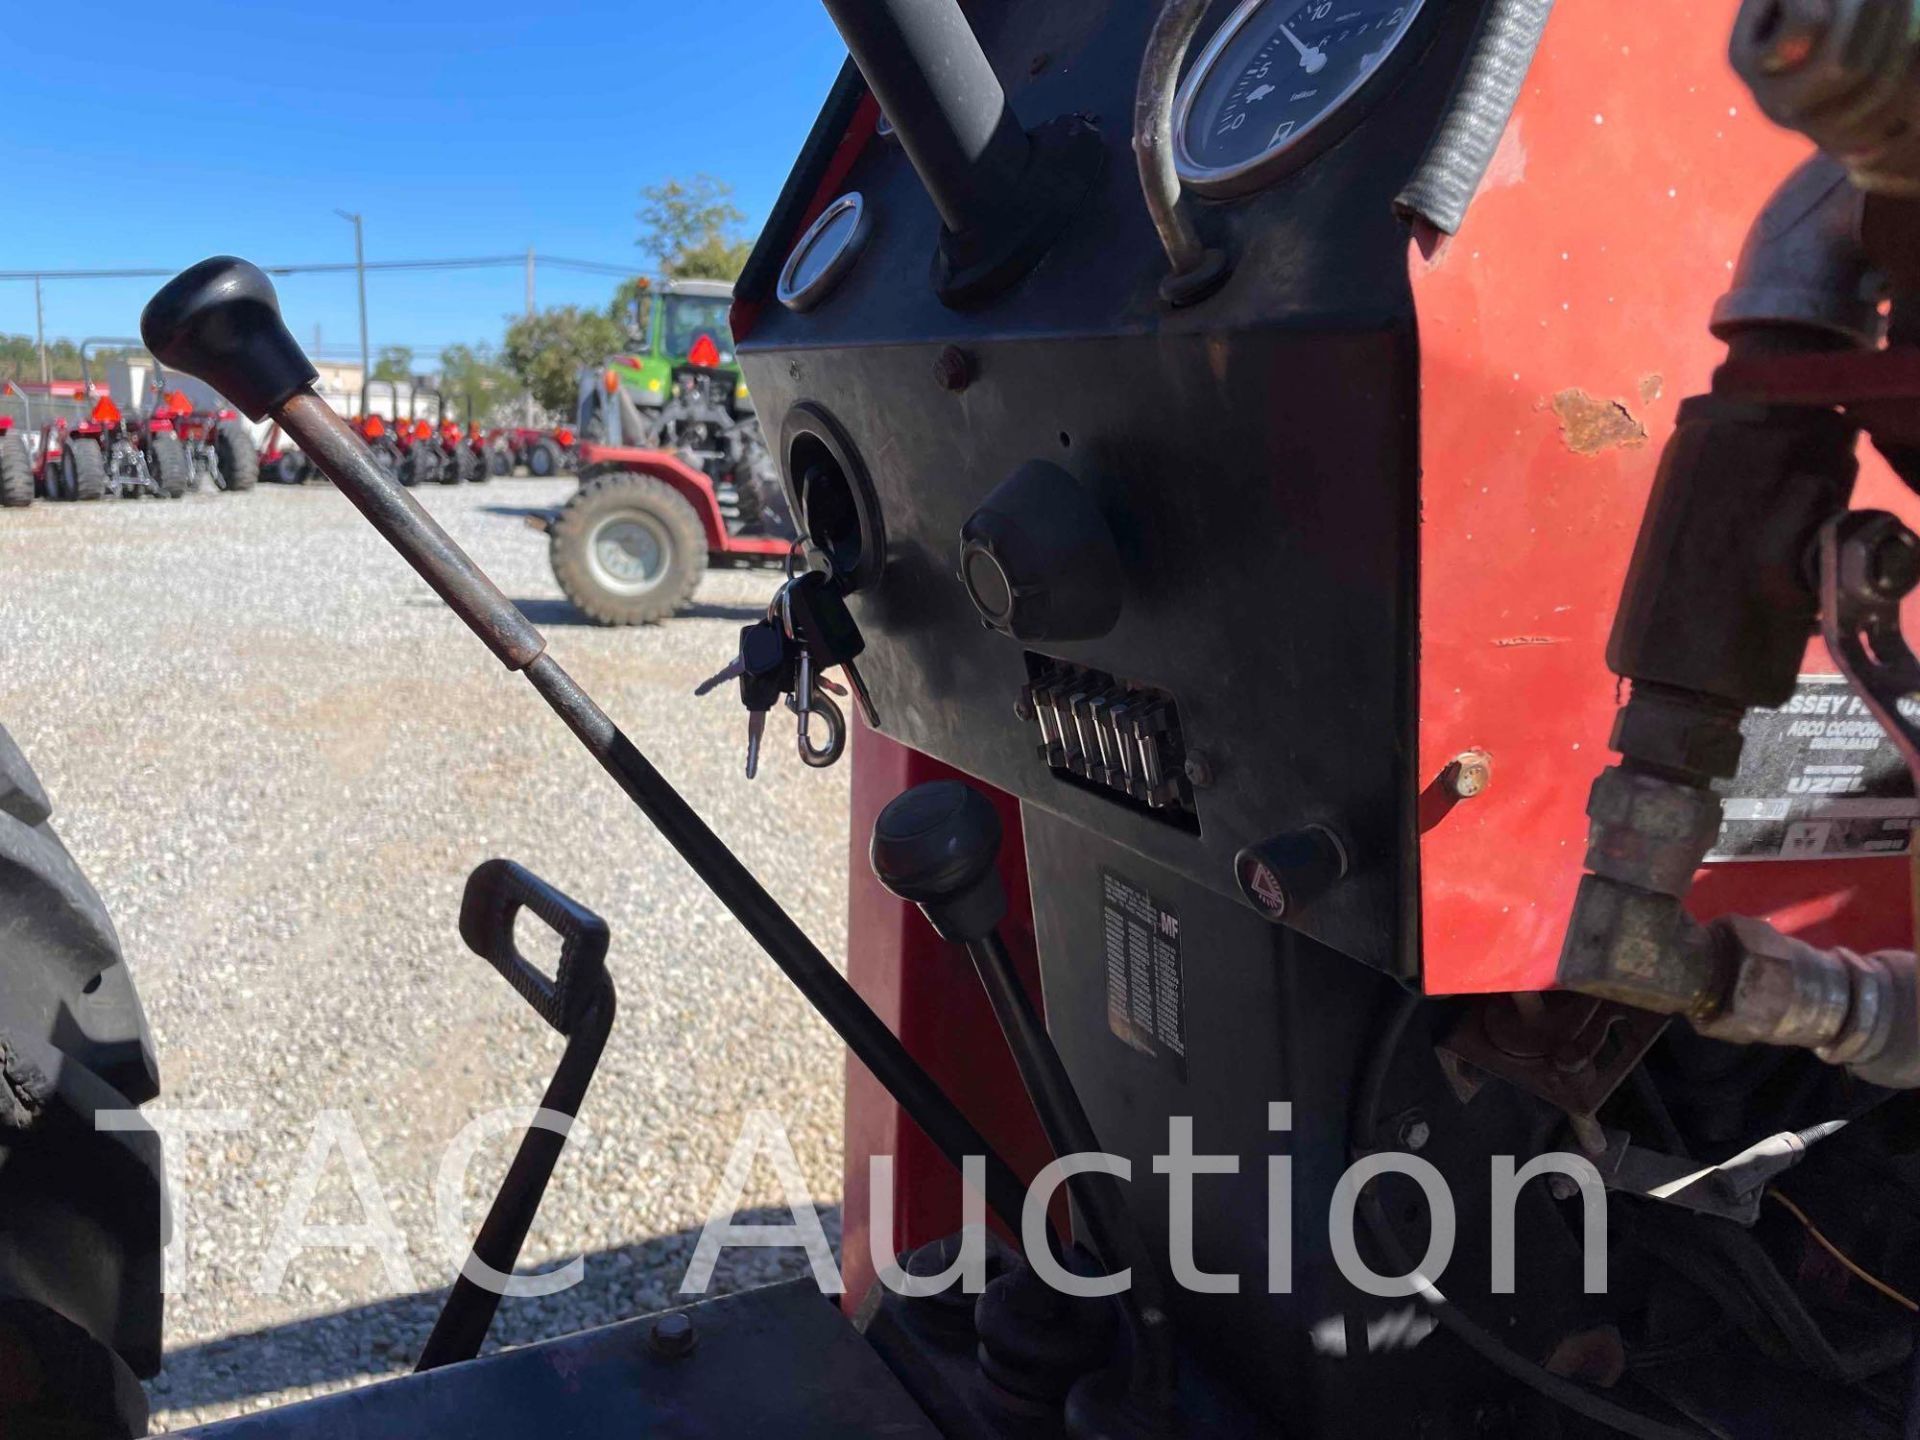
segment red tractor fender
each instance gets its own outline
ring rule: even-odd
[[[650,475],[672,486],[692,506],[701,521],[710,553],[739,556],[754,555],[780,556],[789,552],[790,542],[778,538],[729,535],[708,475],[671,453],[657,450],[589,444],[580,446],[582,484],[604,473],[623,471]]]

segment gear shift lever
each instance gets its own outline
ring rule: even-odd
[[[1012,1227],[1017,1225],[1025,1193],[1019,1179],[839,972],[662,775],[552,658],[539,631],[396,480],[383,471],[359,435],[311,388],[318,374],[282,322],[273,286],[263,271],[243,260],[223,255],[200,262],[164,286],[142,313],[141,332],[149,351],[166,367],[202,378],[256,421],[270,415],[509,669],[520,670],[607,772],[725,905],[957,1170],[967,1154],[985,1156],[987,1201]]]
[[[1103,1148],[1050,1035],[1027,993],[997,928],[1008,906],[996,865],[1002,837],[999,819],[988,799],[960,781],[936,781],[914,787],[889,802],[876,821],[869,857],[876,875],[889,892],[918,905],[941,938],[966,946],[1045,1132],[1058,1157],[1099,1152]],[[1131,1327],[1135,1347],[1129,1386],[1141,1434],[1153,1433],[1171,1394],[1175,1369],[1171,1329],[1162,1284],[1115,1176],[1089,1170],[1067,1180],[1095,1253],[1111,1269],[1131,1268],[1133,1285],[1119,1297]]]

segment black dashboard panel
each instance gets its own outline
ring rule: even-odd
[[[1292,922],[1340,951],[1395,974],[1414,971],[1412,730],[1417,547],[1418,349],[1407,269],[1408,234],[1391,201],[1421,160],[1453,85],[1479,7],[1433,4],[1417,38],[1423,52],[1341,139],[1313,162],[1253,197],[1196,207],[1201,236],[1233,257],[1225,288],[1190,309],[1170,309],[1157,293],[1167,265],[1150,224],[1129,142],[1135,80],[1151,7],[1093,2],[1075,5],[977,4],[969,15],[1018,117],[1029,129],[1066,113],[1091,118],[1105,145],[1105,169],[1087,203],[1037,266],[1007,292],[964,312],[942,305],[929,278],[940,222],[896,137],[870,138],[840,189],[862,192],[872,228],[863,253],[828,298],[804,315],[764,304],[739,349],[769,435],[803,402],[827,412],[866,473],[884,521],[885,568],[849,601],[868,642],[861,664],[886,732],[1223,894],[1237,896],[1235,853],[1280,832],[1324,824],[1347,844],[1353,873]],[[960,529],[977,504],[1025,461],[1059,464],[1099,501],[1123,556],[1127,589],[1119,622],[1099,639],[1027,647],[1170,694],[1211,782],[1196,790],[1197,836],[1064,780],[1045,763],[1035,726],[1016,711],[1029,671],[1022,643],[983,627],[956,575]],[[949,345],[965,352],[971,379],[959,390],[936,382],[936,362]]]

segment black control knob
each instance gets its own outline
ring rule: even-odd
[[[282,321],[274,287],[264,272],[249,262],[232,256],[217,256],[199,262],[170,281],[147,304],[141,318],[141,335],[148,349],[163,366],[201,378],[255,421],[317,380],[316,371]]]
[[[937,781],[919,785],[899,795],[883,809],[875,824],[869,857],[875,874],[892,894],[919,905],[942,939],[964,944],[986,939],[1006,912],[1007,900],[996,867],[1002,836],[1000,821],[990,802],[974,788],[958,781]]]
[[[1235,860],[1236,879],[1245,898],[1268,919],[1276,922],[1293,920],[1297,913],[1347,875],[1350,861],[1345,845],[1332,831],[1321,825],[1310,825],[1241,849]]]
[[[977,611],[988,626],[1018,640],[1074,641],[1099,638],[1111,631],[1122,610],[1124,576],[1120,554],[1105,518],[1086,490],[1061,467],[1038,460],[1025,463],[987,497],[961,528],[960,577]]]

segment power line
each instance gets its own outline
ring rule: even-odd
[[[0,281],[168,278],[178,273],[178,268],[134,267],[90,269],[21,269],[0,271]],[[444,271],[525,266],[525,252],[512,255],[366,262],[365,269],[391,271]],[[642,273],[646,267],[539,255],[536,263],[580,272],[628,277]],[[358,268],[354,262],[322,262],[305,264],[263,265],[259,268],[273,275],[315,274],[353,272]]]

